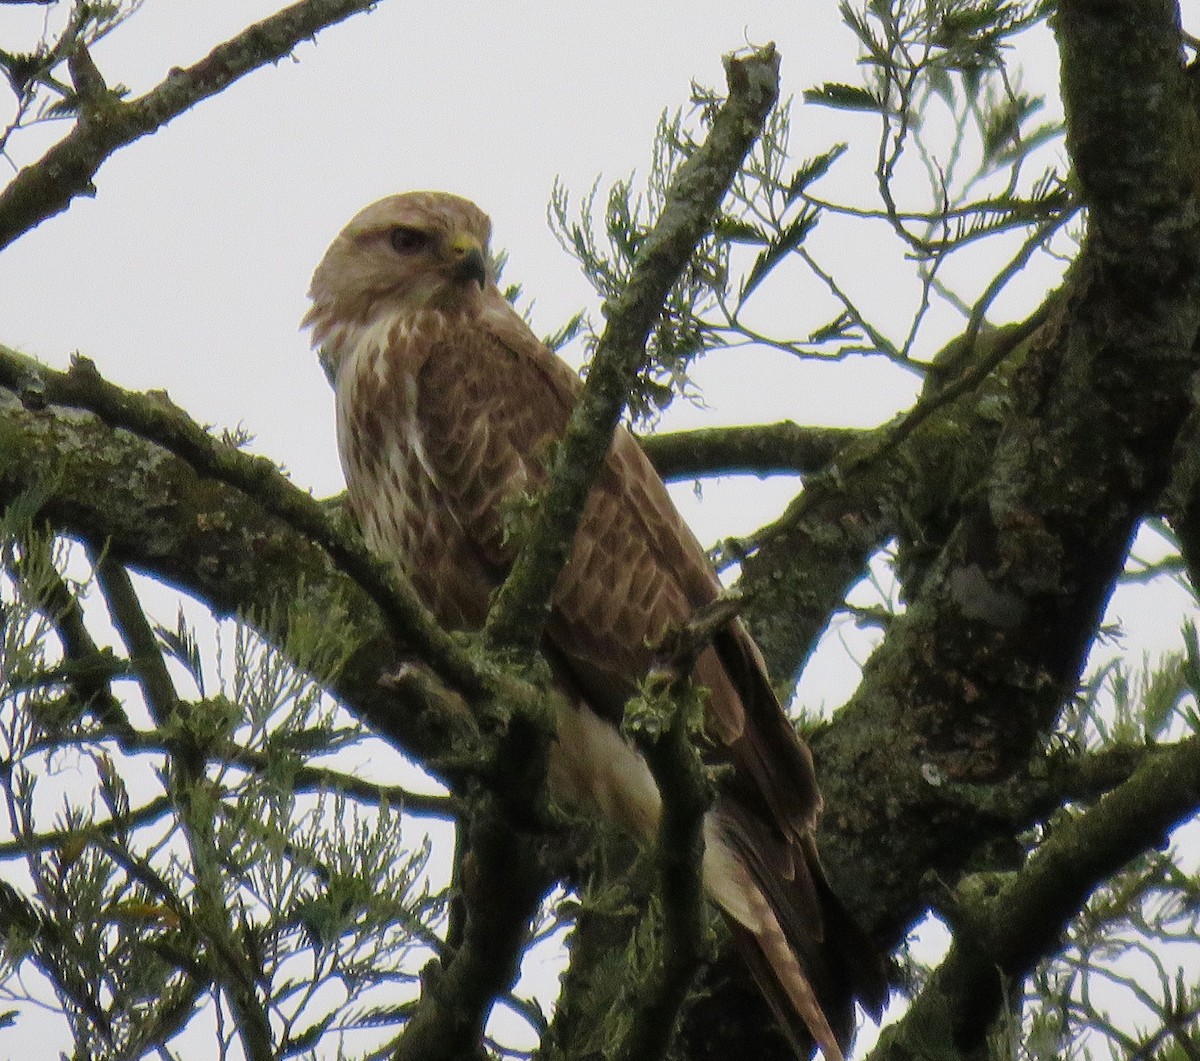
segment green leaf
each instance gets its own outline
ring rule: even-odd
[[[1195,624],[1190,621],[1185,621],[1182,632],[1185,650],[1184,658],[1182,664],[1182,676],[1188,687],[1194,695],[1200,698],[1200,641]]]
[[[1179,701],[1188,688],[1185,676],[1184,656],[1172,653],[1164,657],[1157,668],[1148,675],[1144,698],[1144,711],[1143,718],[1145,734],[1148,739],[1156,739],[1161,737],[1169,724]]]
[[[870,90],[864,87],[828,82],[816,88],[804,90],[803,96],[806,102],[838,109],[882,113],[886,112],[886,105]]]
[[[819,214],[817,210],[805,210],[773,240],[757,257],[742,287],[740,298],[743,302],[783,258],[801,245],[809,233],[815,227]]]
[[[584,317],[584,311],[580,310],[559,328],[547,336],[543,340],[544,345],[552,351],[557,352],[579,334],[583,327]]]
[[[281,1057],[293,1057],[316,1046],[337,1017],[337,1011],[331,1011],[325,1017],[294,1035],[288,1037],[282,1045],[280,1053]]]
[[[758,226],[744,220],[726,216],[719,217],[713,228],[713,234],[719,239],[735,243],[766,245],[770,243],[770,236]]]
[[[853,320],[848,312],[843,312],[833,320],[813,331],[808,338],[808,343],[819,344],[841,339],[854,338],[851,328],[853,324]]]
[[[845,142],[836,144],[827,151],[803,162],[793,176],[786,193],[786,202],[790,204],[803,191],[811,184],[825,175],[831,167],[849,148]]]
[[[955,104],[955,95],[954,82],[946,69],[937,65],[930,65],[927,70],[927,76],[930,89],[937,95],[944,100],[949,107],[953,108]]]
[[[155,632],[161,645],[168,655],[183,665],[195,682],[202,698],[205,694],[205,687],[202,658],[198,640],[193,631],[188,625],[181,605],[177,613],[177,622],[175,631],[158,624],[155,625]]]
[[[6,75],[13,90],[19,97],[23,97],[46,72],[52,61],[44,49],[31,53],[22,53],[10,52],[0,49],[0,67]]]

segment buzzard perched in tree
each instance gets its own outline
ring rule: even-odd
[[[577,375],[542,344],[504,300],[489,271],[490,219],[468,200],[442,193],[419,192],[387,197],[361,211],[336,238],[314,274],[305,324],[335,376],[338,440],[352,507],[369,547],[407,577],[442,624],[451,629],[479,629],[485,621],[490,595],[504,578],[515,553],[504,532],[506,504],[544,485],[547,448],[562,435],[581,385]],[[822,806],[810,756],[774,696],[759,651],[741,621],[733,620],[696,658],[694,678],[708,689],[706,727],[715,759],[730,766],[704,823],[703,886],[722,911],[763,992],[798,1054],[807,1053],[799,1019],[830,1060],[853,1034],[855,997],[878,1015],[887,991],[872,950],[830,892],[818,860],[813,831]],[[661,812],[660,795],[644,759],[618,732],[623,705],[655,661],[651,647],[719,594],[718,578],[635,439],[620,427],[588,500],[570,558],[557,582],[543,647],[565,694],[547,769],[556,796],[593,809],[648,841],[654,838]]]

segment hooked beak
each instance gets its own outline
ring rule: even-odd
[[[487,262],[482,248],[476,239],[466,234],[460,234],[453,237],[450,243],[450,247],[455,259],[453,275],[456,280],[465,283],[473,280],[482,291],[488,280]]]

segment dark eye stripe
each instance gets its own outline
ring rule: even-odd
[[[406,255],[418,252],[426,247],[429,242],[429,234],[421,230],[405,226],[396,226],[391,229],[389,236],[391,245],[397,253]]]

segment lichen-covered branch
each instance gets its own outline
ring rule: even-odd
[[[333,691],[379,731],[436,771],[436,761],[454,751],[465,756],[479,736],[470,713],[433,674],[455,688],[453,672],[466,679],[460,690],[478,690],[484,684],[461,645],[441,656],[435,646],[449,642],[430,620],[424,630],[436,639],[425,646],[421,625],[406,626],[407,605],[401,593],[394,594],[390,619],[319,543],[341,539],[347,556],[361,549],[314,499],[292,486],[268,462],[246,456],[208,436],[181,411],[152,397],[130,394],[101,381],[92,369],[59,374],[11,351],[0,349],[0,505],[28,497],[56,531],[76,536],[106,556],[184,588],[206,601],[217,616],[238,615],[255,620],[269,637],[281,643],[287,636],[289,608],[301,586],[303,599],[340,623],[354,648],[333,684]],[[398,671],[405,646],[393,636],[398,629],[433,670],[409,666],[399,682],[382,682],[381,676]],[[376,567],[377,597],[387,585]]]
[[[1090,805],[1126,781],[1150,757],[1158,753],[1158,748],[1144,744],[1114,744],[1093,752],[1064,752],[1034,759],[1029,768],[1016,772],[999,783],[977,785],[945,783],[943,797],[947,803],[959,802],[973,813],[994,823],[994,831],[1011,839],[1046,819],[1065,804]],[[995,838],[984,831],[979,840],[984,844]]]
[[[641,245],[627,286],[605,309],[608,322],[591,363],[587,381],[554,458],[550,483],[539,499],[528,536],[491,610],[485,633],[492,642],[534,650],[540,642],[554,584],[568,556],[590,486],[610,446],[612,436],[645,360],[646,341],[671,289],[687,265],[697,244],[708,234],[723,199],[778,96],[778,54],[770,47],[746,57],[727,59],[729,96],[714,118],[707,139],[678,170],[669,188],[662,214]]]
[[[711,477],[736,474],[768,475],[777,474],[811,474],[826,466],[841,449],[858,438],[862,433],[851,429],[808,427],[785,421],[776,424],[710,428],[649,435],[638,439],[659,473],[666,480]]]
[[[1031,971],[1039,958],[1056,950],[1066,924],[1080,909],[1091,891],[1140,853],[1162,844],[1170,828],[1200,808],[1200,739],[1192,738],[1148,755],[1131,777],[1084,814],[1061,821],[1021,871],[1004,883],[993,897],[965,901],[949,915],[955,929],[955,943],[900,1023],[886,1032],[870,1061],[913,1061],[934,1056],[944,1058],[967,1057],[980,1048],[1006,997],[1006,991]]]
[[[777,95],[777,58],[773,51],[730,63],[730,98],[717,116],[705,145],[678,171],[659,222],[646,239],[627,288],[608,310],[609,322],[594,359],[587,384],[557,452],[550,485],[539,500],[529,535],[490,613],[484,639],[497,648],[517,647],[531,654],[539,644],[553,586],[566,559],[590,485],[610,445],[612,435],[645,357],[646,340],[670,290],[708,229],[732,178]],[[487,1003],[514,977],[524,937],[511,934],[515,917],[527,905],[526,921],[549,880],[539,874],[514,896],[515,909],[498,920],[496,892],[502,882],[522,879],[511,862],[513,850],[529,843],[515,834],[503,850],[495,849],[495,837],[474,831],[468,859],[486,879],[487,902],[466,890],[466,919],[462,947],[424,988],[421,1002],[400,1043],[395,1057],[404,1061],[462,1056],[477,1045]],[[523,775],[539,773],[540,749],[546,738],[514,742],[511,731],[500,750],[505,762]],[[674,1013],[683,995],[667,990],[663,1001]],[[491,831],[505,833],[508,824],[496,818]],[[667,976],[672,988],[681,977]]]
[[[0,195],[0,249],[51,216],[65,210],[76,196],[95,194],[92,179],[102,164],[114,151],[158,129],[199,102],[219,93],[249,72],[287,56],[300,43],[326,27],[373,6],[377,0],[300,0],[226,41],[189,68],[172,70],[164,81],[143,96],[126,102],[104,87],[89,59],[89,91],[81,94],[81,111],[71,132],[37,162],[21,169]]]
[[[458,676],[453,683],[469,695],[483,693],[483,687],[472,675],[476,666],[458,644],[441,630],[409,586],[398,583],[387,568],[367,551],[357,534],[350,533],[334,512],[302,491],[296,490],[271,460],[246,455],[207,432],[162,394],[136,395],[104,380],[89,360],[77,357],[67,373],[54,370],[0,344],[0,387],[7,389],[31,410],[47,404],[91,411],[110,428],[122,428],[178,456],[202,477],[226,484],[253,497],[262,508],[318,543],[373,601],[391,627],[431,668]]]
[[[1177,13],[1170,3],[1059,4],[1067,116],[1082,188],[1097,205],[1087,243],[1051,316],[1029,340],[1006,388],[995,448],[909,603],[866,668],[862,684],[836,726],[813,738],[827,793],[842,810],[834,823],[842,843],[829,849],[834,879],[890,899],[870,917],[890,935],[902,927],[894,912],[914,909],[921,876],[932,866],[957,867],[988,822],[944,803],[930,776],[980,783],[1000,781],[1024,763],[1074,690],[1105,604],[1125,559],[1134,530],[1169,480],[1177,441],[1188,412],[1189,381],[1200,362],[1200,217],[1194,192],[1198,163],[1193,112],[1180,59]],[[886,806],[862,799],[863,791],[888,792]]]
[[[344,572],[357,593],[368,597],[367,612],[376,611],[385,626],[378,633],[396,641],[382,657],[396,665],[400,647],[417,656],[422,665],[397,669],[389,693],[399,691],[456,712],[430,683],[429,668],[441,681],[474,702],[502,701],[535,716],[544,711],[544,694],[493,665],[478,648],[469,649],[441,629],[411,588],[366,550],[359,536],[327,506],[294,487],[271,461],[243,454],[205,431],[162,395],[135,395],[103,380],[90,362],[79,357],[66,374],[51,369],[0,345],[0,402],[7,402],[14,428],[27,419],[32,429],[38,412],[46,414],[47,422],[83,430],[70,411],[86,410],[98,417],[96,440],[119,445],[123,438],[103,434],[119,427],[179,458],[189,474],[204,484],[233,487],[252,526],[266,525],[300,535],[309,547],[301,555],[323,556],[322,567]],[[228,610],[263,618],[275,607],[270,601],[288,601],[296,594],[283,578],[267,595],[254,592],[255,554],[237,552],[237,534],[222,543],[222,565],[231,563],[245,583],[237,588],[252,595],[244,601],[234,591]],[[122,491],[134,505],[154,505],[154,524],[166,532],[171,526],[169,500],[137,497],[128,481]],[[210,517],[200,515],[198,529],[185,523],[172,531],[173,545],[187,549],[176,539],[200,532],[236,531],[236,524],[211,525]],[[16,459],[8,465],[23,476],[25,485],[49,479],[44,460],[23,468]],[[222,582],[211,579],[216,598],[206,596],[223,615]],[[66,437],[60,439],[62,459],[79,457]],[[272,558],[283,567],[289,566],[285,548]],[[4,433],[0,423],[0,470],[4,459]],[[87,539],[90,526],[81,519],[79,534]],[[190,569],[182,578],[187,585],[199,572]],[[172,563],[187,562],[185,554],[175,554]],[[98,528],[110,521],[97,512]],[[302,567],[293,572],[309,585]],[[122,454],[122,459],[139,460],[141,455]],[[331,570],[317,578],[323,585]]]
[[[924,567],[965,492],[973,489],[991,458],[998,429],[992,407],[1004,394],[1004,375],[997,381],[997,369],[1019,358],[1028,340],[1047,319],[1053,298],[1020,323],[952,341],[931,364],[924,393],[914,408],[875,430],[851,433],[844,448],[805,481],[805,488],[779,519],[746,542],[731,543],[727,551],[745,555],[741,587],[752,604],[747,615],[773,674],[788,682],[799,672],[851,585],[865,575],[870,556],[892,538],[903,546],[897,569],[909,596],[915,593]]]

